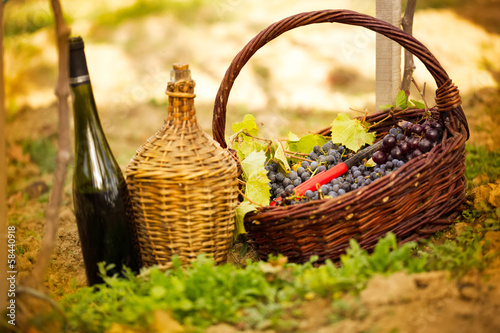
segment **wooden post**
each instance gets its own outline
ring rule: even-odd
[[[396,96],[400,89],[401,81],[401,46],[384,36],[377,34],[376,37],[376,105],[377,109],[384,104],[394,104]],[[401,0],[376,0],[376,17],[382,20],[392,24],[397,27],[400,27],[401,19]]]

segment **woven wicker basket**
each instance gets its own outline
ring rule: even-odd
[[[416,240],[442,230],[455,220],[465,199],[465,143],[468,137],[468,125],[462,109],[459,92],[437,60],[422,43],[394,26],[370,16],[346,10],[324,10],[297,14],[277,22],[262,31],[247,44],[235,57],[224,76],[215,100],[213,120],[213,136],[223,147],[227,147],[224,137],[227,102],[232,85],[243,66],[259,48],[288,30],[315,23],[334,22],[365,27],[383,35],[399,43],[422,61],[437,83],[436,107],[431,110],[436,116],[440,116],[446,125],[443,141],[429,152],[408,162],[396,171],[371,184],[333,199],[313,201],[297,205],[265,207],[245,216],[245,225],[249,237],[261,259],[266,260],[269,254],[282,253],[292,262],[306,262],[312,254],[319,256],[319,264],[328,258],[335,260],[345,251],[351,238],[355,238],[363,249],[371,250],[379,238],[392,231],[401,242]],[[406,110],[392,114],[380,112],[367,116],[367,121],[373,123],[381,121],[375,128],[379,138],[386,134],[389,128],[402,119],[413,121],[420,120],[425,110]],[[328,128],[318,132],[327,135]]]
[[[217,263],[225,262],[229,249],[234,227],[235,210],[238,203],[238,173],[237,164],[230,154],[201,129],[196,121],[194,103],[194,90],[195,82],[191,79],[187,65],[174,65],[175,79],[168,84],[166,93],[169,97],[168,117],[161,129],[140,147],[126,168],[127,184],[130,192],[140,250],[143,264],[148,266],[157,264],[165,268],[171,267],[171,257],[176,253],[183,264],[189,264],[200,253],[211,255]]]

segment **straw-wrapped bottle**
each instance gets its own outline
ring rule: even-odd
[[[171,266],[171,259],[174,254],[178,255],[183,264],[187,264],[202,252],[211,255],[217,263],[225,262],[228,252],[234,227],[235,210],[238,203],[238,171],[236,163],[230,154],[201,129],[196,120],[194,102],[194,91],[195,83],[191,78],[188,64],[174,64],[166,92],[169,97],[168,116],[162,128],[140,148],[130,162],[126,170],[127,182],[130,193],[143,263],[147,266],[158,264],[167,268]]]

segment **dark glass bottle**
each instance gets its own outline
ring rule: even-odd
[[[74,208],[89,286],[103,281],[98,275],[98,263],[103,261],[116,266],[107,273],[111,275],[116,273],[121,274],[123,265],[137,272],[139,268],[138,259],[133,247],[136,242],[134,238],[135,234],[130,214],[127,213],[128,193],[125,181],[122,172],[111,151],[101,125],[98,115],[89,76],[84,49],[84,44],[81,37],[69,38],[70,84],[73,98],[75,141],[75,159],[73,183],[73,192]]]

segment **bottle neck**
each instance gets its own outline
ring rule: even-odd
[[[69,44],[69,79],[71,87],[76,87],[83,84],[90,84],[90,79],[84,50],[84,46],[83,41],[81,37],[78,37],[70,39]]]
[[[76,152],[79,157],[78,151],[86,141],[93,140],[104,147],[108,147],[107,141],[104,134],[99,118],[91,84],[84,50],[83,42],[80,37],[70,39],[69,48],[69,78],[73,99],[73,106],[74,116]]]
[[[196,96],[194,93],[195,81],[191,79],[189,73],[182,73],[186,71],[176,71],[173,76],[174,80],[168,83],[167,88],[165,93],[169,96],[168,116],[167,121],[176,126],[183,126],[190,127],[197,124],[196,116],[196,112],[194,104],[194,99]]]

